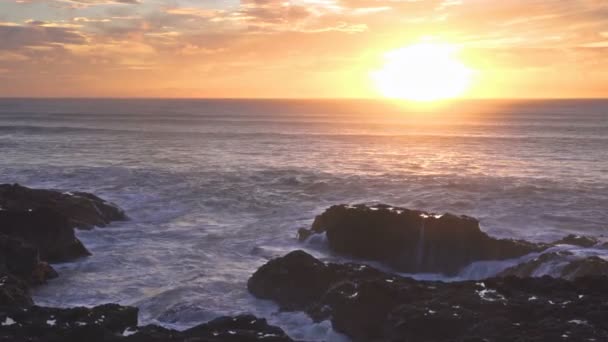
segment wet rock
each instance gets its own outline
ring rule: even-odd
[[[4,235],[0,235],[0,272],[9,273],[24,280],[26,283],[34,285],[45,283],[49,279],[57,277],[56,271],[47,263],[40,260],[39,256],[38,249],[31,245],[22,241],[22,240]]]
[[[270,261],[255,272],[248,282],[248,290],[259,298],[266,299],[272,299],[276,301],[285,308],[289,308],[298,309],[319,298],[325,292],[331,281],[330,274],[323,263],[303,251],[295,251],[288,254],[287,258],[276,258]]]
[[[30,296],[27,283],[11,274],[0,271],[0,307],[11,308],[24,308],[33,305],[33,301]]]
[[[608,276],[608,261],[596,256],[586,257],[579,257],[567,251],[561,251],[543,254],[529,261],[521,263],[506,269],[497,275],[501,276],[536,277],[545,275],[570,280],[585,276]]]
[[[223,317],[217,318],[207,323],[202,324],[187,330],[180,335],[188,339],[207,339],[211,341],[232,341],[236,342],[257,341],[271,341],[278,342],[291,340],[282,329],[269,325],[265,319],[261,319],[251,315],[242,315],[234,317]]]
[[[63,309],[39,307],[35,306],[22,310],[8,310],[0,307],[0,340],[13,341],[50,342],[79,341],[132,341],[136,342],[165,341],[179,342],[212,341],[261,341],[282,342],[291,340],[281,329],[267,324],[266,320],[257,318],[251,315],[244,315],[233,317],[222,317],[184,331],[177,331],[153,325],[137,327],[137,309],[133,307],[122,306],[114,304],[108,304],[91,308],[75,308]]]
[[[312,227],[307,233],[300,230],[299,236],[305,238],[312,233],[326,233],[330,249],[341,254],[366,259],[380,261],[402,272],[415,273],[426,272],[453,275],[472,262],[487,260],[500,260],[514,258],[545,249],[547,245],[530,243],[525,241],[493,238],[481,231],[477,220],[471,217],[448,214],[440,215],[419,211],[381,205],[370,206],[364,205],[349,206],[345,204],[331,207],[315,218]]]
[[[35,247],[39,253],[40,259],[50,262],[62,262],[72,260],[79,257],[90,255],[90,254],[80,241],[75,237],[74,230],[70,225],[67,218],[53,210],[46,208],[37,208],[26,211],[6,210],[0,210],[0,233],[9,236],[19,239]]]
[[[303,310],[316,321],[330,319],[334,328],[357,341],[551,341],[563,339],[563,334],[576,341],[608,339],[608,294],[605,289],[608,284],[608,277],[582,277],[572,281],[547,277],[539,278],[523,278],[511,277],[450,283],[422,281],[399,277],[366,266],[354,264],[325,264],[301,251],[297,251],[269,262],[251,276],[248,284],[251,294],[261,298],[274,300],[285,310]],[[311,292],[307,286],[312,282],[306,277],[320,275],[323,280],[311,284],[317,288]],[[290,282],[290,277],[297,277],[299,282]],[[327,284],[324,291],[320,290],[321,284]]]
[[[7,211],[16,211],[21,212],[39,208],[46,208],[51,210],[66,217],[68,226],[72,228],[87,229],[91,229],[96,226],[102,227],[113,221],[124,220],[127,218],[124,212],[114,204],[106,201],[92,194],[83,192],[62,192],[54,190],[42,189],[34,189],[25,187],[18,184],[0,184],[0,208]]]
[[[553,245],[557,245],[564,244],[578,246],[587,248],[596,245],[599,241],[595,238],[587,236],[583,236],[571,234],[559,240],[554,242]]]
[[[574,279],[580,277],[587,276],[600,275],[604,275],[608,276],[608,261],[597,256],[593,256],[574,260],[567,264],[561,271],[561,277],[567,279]]]
[[[64,309],[33,306],[24,310],[0,309],[0,322],[10,322],[0,329],[0,340],[25,341],[99,341],[112,340],[116,335],[121,334],[127,327],[137,326],[137,309],[132,307],[126,307],[113,304],[109,304],[91,308],[80,307]]]

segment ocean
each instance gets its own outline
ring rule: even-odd
[[[460,101],[439,106],[414,106],[393,102],[358,100],[282,100],[0,99],[0,183],[20,183],[27,186],[92,192],[123,207],[131,220],[76,234],[94,255],[56,267],[61,276],[34,291],[36,304],[55,306],[93,305],[110,302],[139,306],[141,324],[154,323],[181,329],[224,315],[248,312],[265,317],[297,339],[338,341],[345,338],[333,331],[329,322],[313,323],[302,313],[281,313],[273,303],[254,299],[246,290],[247,278],[268,259],[302,247],[320,258],[342,260],[328,252],[323,239],[301,244],[296,240],[296,229],[309,226],[316,215],[331,205],[343,203],[383,203],[441,213],[465,214],[479,218],[483,230],[494,236],[551,242],[568,234],[599,236],[608,234],[608,101],[596,100],[507,101],[499,100]],[[510,262],[477,264],[457,277],[463,279],[492,275]],[[607,258],[606,250],[575,250]]]

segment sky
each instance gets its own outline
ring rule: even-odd
[[[0,96],[117,97],[294,98],[371,98],[381,96],[370,79],[370,73],[382,67],[387,53],[423,41],[439,41],[457,46],[460,60],[473,70],[471,87],[464,96],[486,98],[563,98],[608,97],[608,0],[223,0],[0,0]]]

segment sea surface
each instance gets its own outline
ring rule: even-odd
[[[76,234],[94,255],[77,261],[56,266],[61,277],[34,291],[37,304],[57,306],[93,305],[110,302],[139,306],[141,324],[152,323],[183,329],[219,316],[248,312],[263,316],[285,329],[293,338],[336,341],[344,339],[325,322],[314,324],[301,313],[279,313],[273,303],[254,299],[246,290],[247,277],[270,258],[301,247],[324,259],[342,260],[330,254],[322,239],[301,245],[296,239],[297,228],[309,226],[316,215],[332,204],[378,202],[441,213],[465,214],[480,218],[482,229],[495,236],[550,242],[571,233],[596,236],[608,234],[608,101],[576,100],[548,101],[466,101],[434,106],[416,106],[392,102],[353,100],[186,100],[0,99],[0,183],[20,183],[27,186],[92,192],[123,207],[131,220]],[[506,266],[505,262],[476,266],[458,277],[463,279],[491,275]],[[599,251],[578,251],[582,253],[603,253]]]

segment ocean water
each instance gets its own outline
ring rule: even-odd
[[[34,291],[37,304],[59,306],[92,305],[110,302],[139,306],[141,323],[157,323],[183,329],[222,315],[250,312],[264,317],[286,329],[292,337],[314,340],[341,340],[327,322],[313,324],[302,314],[279,313],[274,304],[251,297],[246,290],[247,277],[270,258],[301,247],[322,258],[333,259],[321,239],[302,245],[296,241],[296,229],[309,226],[315,216],[334,203],[379,202],[442,213],[450,212],[478,217],[484,230],[493,235],[548,242],[571,233],[598,236],[608,234],[608,101],[466,101],[435,107],[418,107],[378,101],[159,100],[54,100],[1,99],[0,104],[0,182],[93,192],[123,207],[132,220],[77,234],[94,256],[57,266],[61,277]],[[461,279],[490,275],[509,262],[480,264],[464,271]],[[601,254],[600,250],[583,250],[578,253]]]

